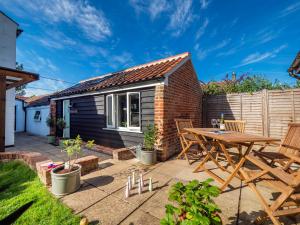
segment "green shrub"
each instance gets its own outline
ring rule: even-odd
[[[148,124],[146,128],[146,131],[144,133],[144,146],[146,150],[150,151],[154,150],[155,144],[157,137],[158,131],[155,125],[149,124]]]
[[[58,129],[62,130],[66,127],[66,123],[63,118],[58,118],[56,122],[56,124],[58,128]]]
[[[210,179],[205,180],[207,181],[201,182],[197,180],[190,181],[186,186],[181,181],[173,185],[169,193],[169,200],[175,202],[175,206],[170,204],[165,205],[166,210],[166,214],[164,218],[160,221],[161,225],[211,225],[209,224],[217,225],[221,224],[221,220],[218,214],[220,211],[219,207],[216,205],[212,199],[212,197],[216,197],[220,194],[220,190],[215,186],[209,184],[214,180]]]
[[[286,83],[278,82],[280,81],[276,80],[273,82],[269,80],[263,76],[259,75],[242,75],[236,80],[231,80],[227,77],[221,81],[219,82],[212,81],[204,85],[202,85],[202,89],[205,95],[214,95],[234,93],[241,93],[245,92],[247,93],[251,93],[263,90],[264,89],[270,90],[285,89],[295,88],[300,87],[300,81],[299,81],[293,86]]]

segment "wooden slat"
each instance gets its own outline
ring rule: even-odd
[[[245,131],[246,133],[273,137],[282,139],[287,130],[288,124],[291,122],[300,122],[300,89],[290,89],[288,90],[265,90],[253,93],[244,93],[221,95],[217,95],[205,96],[204,101],[203,116],[205,127],[211,127],[211,119],[219,119],[222,112],[225,116],[225,120],[244,120],[246,123]]]

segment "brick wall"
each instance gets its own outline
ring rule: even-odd
[[[159,137],[157,142],[158,154],[158,158],[163,161],[166,160],[180,150],[179,143],[177,136],[176,126],[174,120],[176,118],[188,118],[192,119],[194,127],[198,127],[202,126],[202,93],[197,76],[193,68],[191,60],[189,60],[168,77],[167,85],[161,85],[156,87],[155,94],[155,123],[159,132]]]
[[[53,120],[56,121],[56,102],[52,100],[50,102],[50,114],[51,118],[55,119]],[[56,135],[56,126],[54,126],[50,128],[50,134],[52,135]]]

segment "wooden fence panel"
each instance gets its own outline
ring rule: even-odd
[[[265,90],[253,93],[229,94],[225,95],[205,96],[203,102],[203,123],[206,127],[210,127],[211,119],[216,118],[220,118],[221,113],[224,113],[226,119],[246,120],[246,133],[252,133],[279,138],[283,137],[287,129],[288,122],[300,122],[300,89],[292,89],[290,90]]]
[[[263,119],[262,94],[263,93],[259,92],[251,95],[247,94],[241,94],[242,98],[241,99],[242,113],[242,117],[241,119],[246,121],[246,123],[245,132],[249,133],[260,134],[258,135],[263,135]]]

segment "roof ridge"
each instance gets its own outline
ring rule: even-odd
[[[182,58],[190,56],[190,54],[189,52],[185,52],[180,54],[179,54],[156,60],[151,61],[147,63],[142,64],[118,71],[101,75],[99,76],[94,77],[80,81],[79,82],[79,83],[83,83],[89,81],[95,80],[97,79],[104,78],[104,77],[112,75],[116,73],[127,72],[142,68],[149,66],[155,65],[161,63],[161,62],[165,62],[170,60],[177,59],[182,57]]]

